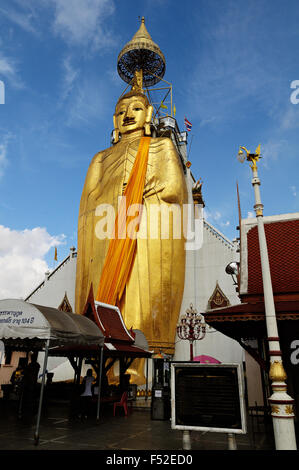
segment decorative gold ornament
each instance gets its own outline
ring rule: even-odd
[[[280,413],[280,409],[278,405],[271,405],[271,410],[272,414],[278,414]]]
[[[271,363],[270,369],[269,376],[272,382],[284,382],[287,378],[287,376],[282,363],[281,361],[273,361],[275,362]]]
[[[291,405],[287,405],[285,408],[285,412],[287,415],[291,415],[294,414],[293,406]]]
[[[65,312],[67,312],[72,313],[73,311],[70,303],[67,296],[67,295],[66,291],[63,299],[60,305],[59,304],[58,310]]]
[[[193,200],[195,204],[201,204],[204,208],[205,206],[205,204],[203,199],[202,190],[203,182],[200,178],[195,184],[193,188],[192,187],[192,192]]]
[[[238,158],[241,163],[242,163],[246,160],[252,163],[251,164],[250,167],[254,173],[257,169],[257,163],[261,157],[260,147],[260,143],[254,152],[256,153],[251,153],[246,147],[242,146],[240,146],[238,154]]]
[[[191,167],[192,163],[189,161],[186,162],[186,167],[189,169]]]
[[[143,93],[143,71],[141,70],[136,70],[134,74],[133,82],[132,86],[132,90],[135,92],[139,93]]]

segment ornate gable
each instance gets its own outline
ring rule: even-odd
[[[66,291],[63,299],[61,303],[58,308],[58,310],[66,312],[73,313],[73,311],[67,296],[67,295]]]
[[[221,289],[217,280],[216,285],[216,286],[213,293],[208,302],[208,306],[207,308],[208,310],[218,308],[226,307],[230,305],[230,302]]]

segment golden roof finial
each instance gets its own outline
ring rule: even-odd
[[[126,83],[131,83],[136,71],[143,71],[143,86],[152,86],[159,82],[164,75],[166,66],[164,56],[158,45],[154,43],[146,28],[144,16],[142,17],[140,27],[131,40],[124,47],[118,56],[117,67],[120,76]]]
[[[141,19],[141,23],[139,28],[137,32],[135,34],[130,42],[132,43],[133,42],[139,39],[145,39],[151,41],[152,41],[152,39],[146,28],[145,23],[145,18],[144,15]]]

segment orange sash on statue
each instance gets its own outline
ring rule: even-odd
[[[127,216],[126,209],[135,204],[141,205],[142,203],[148,159],[150,141],[151,137],[142,137],[138,149],[134,164],[125,189],[124,194],[125,198],[122,199],[115,221],[114,232],[114,237],[110,240],[96,297],[96,300],[107,303],[115,306],[121,299],[133,265],[137,242],[136,238],[141,218],[141,210],[138,215],[138,223],[135,228],[133,237],[132,229],[129,225],[131,221],[137,218],[133,215]],[[122,239],[118,236],[122,233]],[[127,233],[129,228],[131,233]]]

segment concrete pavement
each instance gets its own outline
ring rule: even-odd
[[[137,407],[125,418],[122,408],[117,410],[117,415],[113,417],[113,408],[110,404],[102,407],[100,421],[96,422],[95,415],[83,420],[76,418],[69,418],[69,407],[67,403],[61,403],[49,404],[47,412],[43,414],[40,427],[40,439],[38,447],[34,445],[35,419],[18,419],[16,402],[5,402],[0,399],[0,449],[9,451],[16,450],[48,450],[52,451],[63,450],[177,450],[183,449],[182,432],[177,430],[172,430],[170,420],[163,421],[151,420],[150,409],[145,407]],[[253,424],[250,418],[248,424],[248,431],[246,435],[236,435],[237,449],[243,451],[274,450],[274,444],[271,421],[265,424],[262,418]],[[224,451],[228,449],[227,434],[204,432],[191,432],[191,451],[202,450],[210,451],[215,450]]]

